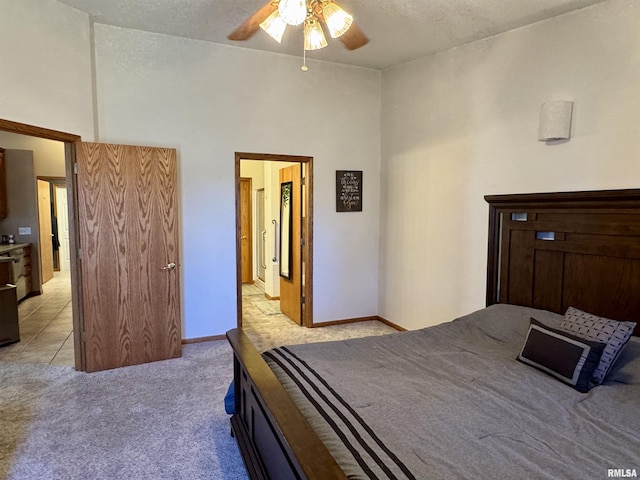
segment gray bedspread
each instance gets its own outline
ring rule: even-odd
[[[549,376],[514,360],[524,341],[531,316],[552,326],[557,325],[562,317],[549,312],[508,305],[496,305],[445,324],[420,330],[377,337],[285,347],[265,352],[265,358],[349,478],[492,479],[607,479],[608,469],[635,469],[640,476],[640,339],[633,337],[605,382],[584,395]]]

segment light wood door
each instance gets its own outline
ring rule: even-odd
[[[279,170],[279,183],[280,185],[286,182],[292,182],[291,205],[292,216],[291,231],[291,245],[292,257],[290,266],[291,272],[290,279],[280,276],[280,307],[281,311],[295,322],[301,325],[301,294],[302,290],[301,247],[301,170],[300,163],[289,167],[283,168]]]
[[[89,372],[156,361],[181,356],[181,315],[179,289],[179,236],[177,196],[176,150],[168,149],[89,143],[76,143],[79,229],[81,256],[82,302],[86,368]]]
[[[253,256],[252,252],[253,248],[252,235],[252,201],[251,197],[252,189],[252,178],[240,178],[240,184],[241,216],[241,230],[240,234],[241,256],[242,267],[241,269],[242,283],[254,283],[253,272]]]
[[[43,284],[52,279],[54,274],[53,257],[52,229],[51,224],[51,204],[50,183],[42,180],[37,180],[38,204],[39,230],[39,245],[41,264],[41,280]]]

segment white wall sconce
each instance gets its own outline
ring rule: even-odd
[[[540,112],[539,129],[539,140],[544,142],[559,140],[568,140],[570,137],[573,106],[573,102],[569,101],[550,101],[542,104]]]

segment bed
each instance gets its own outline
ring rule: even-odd
[[[606,478],[611,468],[617,474],[640,468],[637,449],[640,439],[640,338],[631,337],[602,384],[582,393],[515,357],[521,356],[531,335],[531,317],[554,329],[559,327],[569,306],[600,316],[631,323],[640,317],[640,190],[611,191],[489,196],[489,236],[487,282],[487,308],[436,327],[372,338],[283,347],[260,355],[240,329],[227,334],[234,351],[235,412],[231,423],[251,478],[289,479],[383,478]]]

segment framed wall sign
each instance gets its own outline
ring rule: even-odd
[[[336,212],[362,212],[362,189],[363,171],[342,171],[338,170],[336,173]]]

